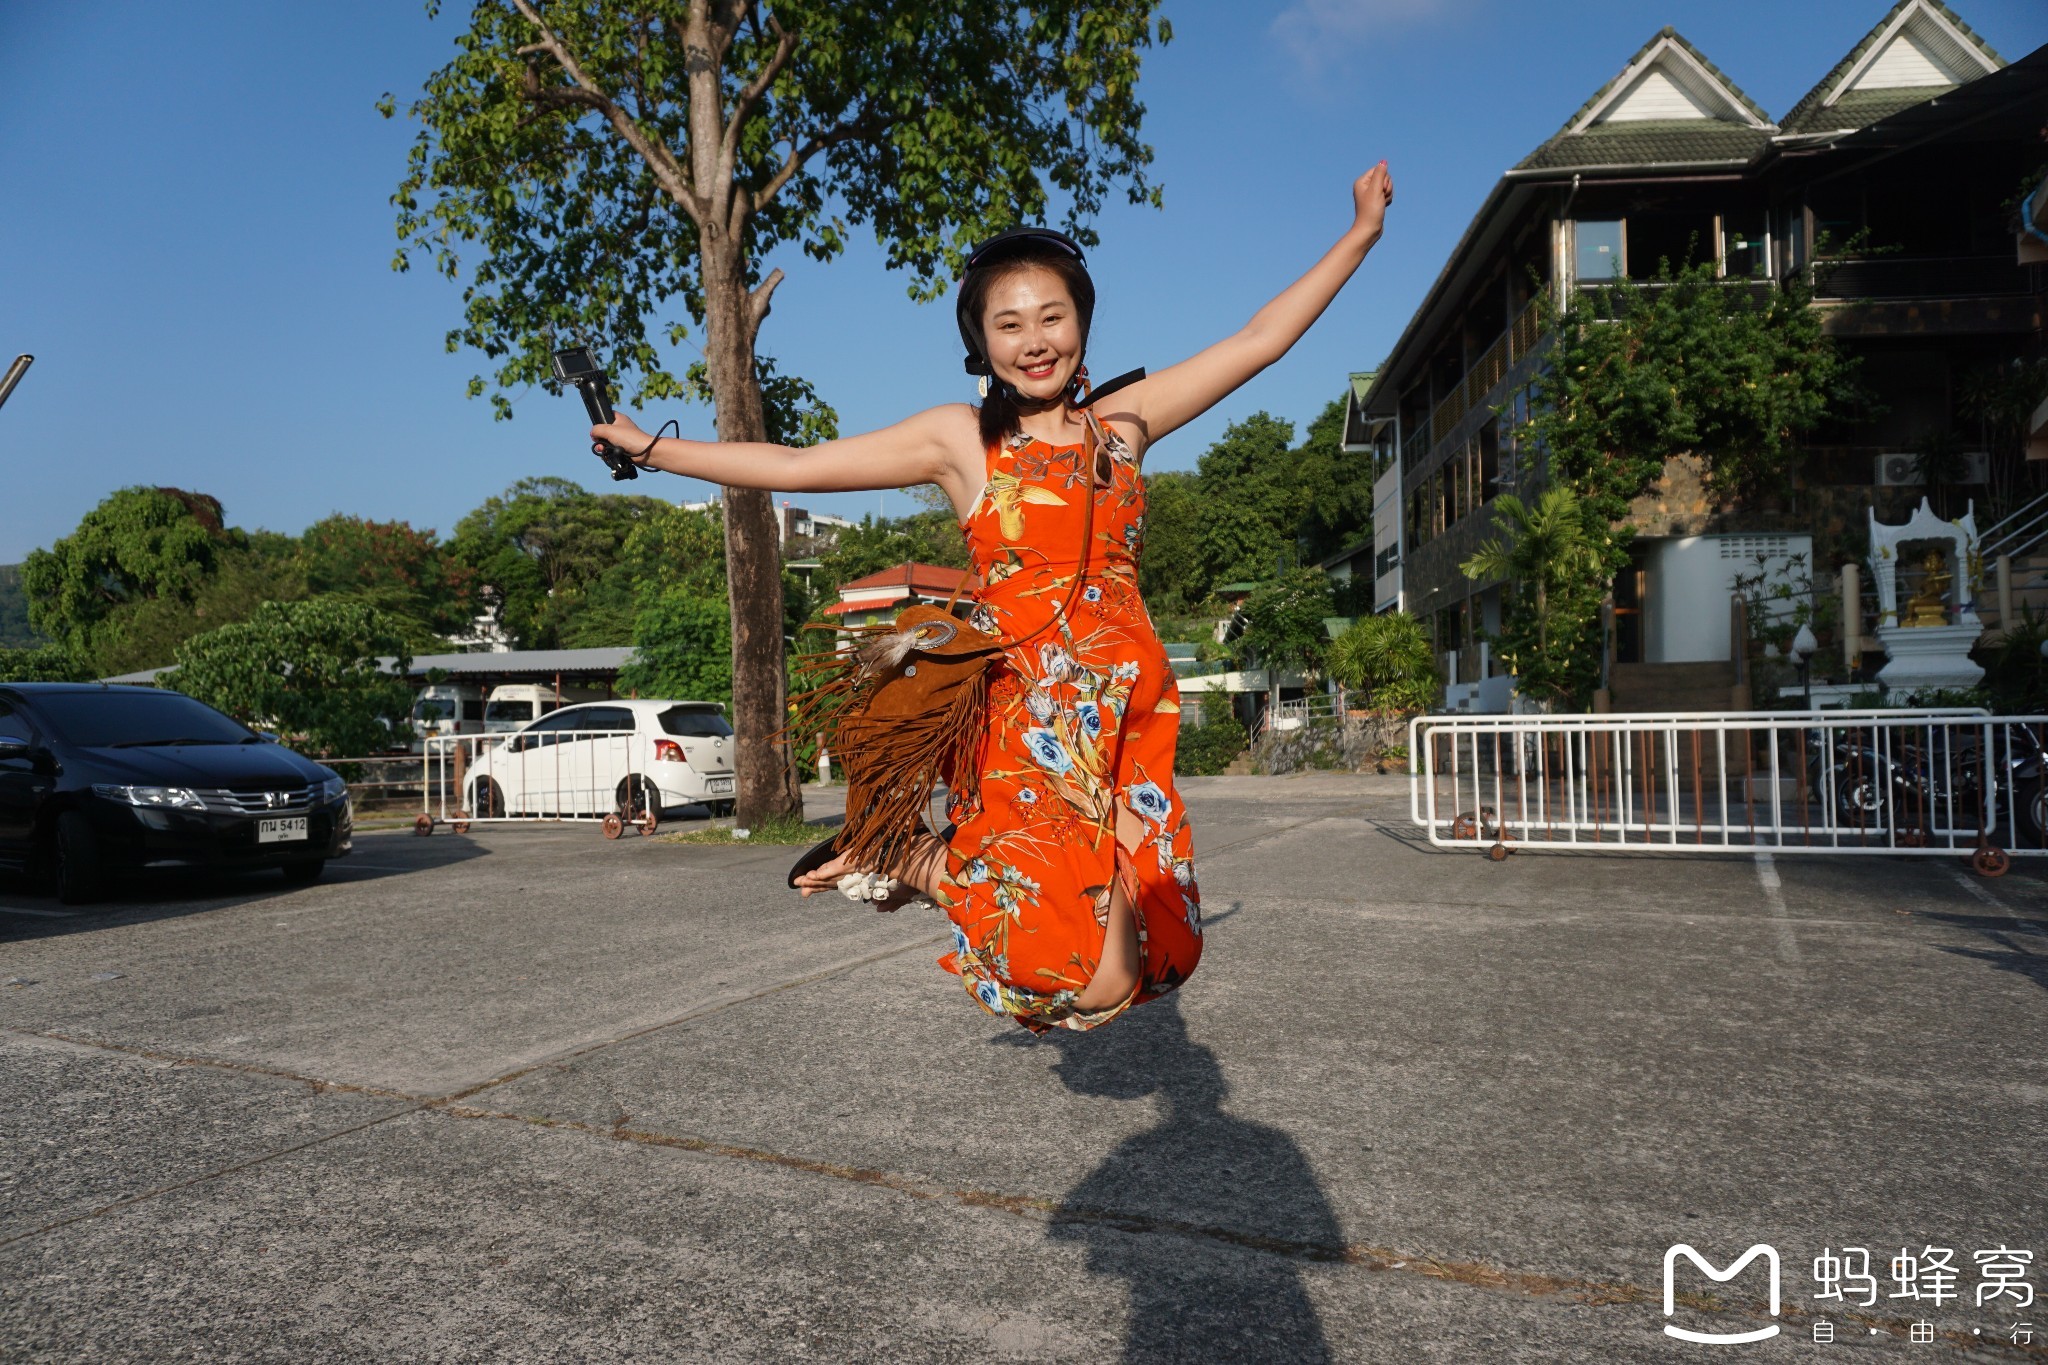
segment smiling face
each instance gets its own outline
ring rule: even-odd
[[[1069,287],[1059,274],[1041,266],[1023,266],[1002,274],[989,288],[982,316],[985,353],[996,374],[1028,399],[1047,402],[1057,399],[1071,382],[1081,361],[1085,339],[1083,323]]]

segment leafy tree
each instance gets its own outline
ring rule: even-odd
[[[556,478],[532,478],[519,481],[503,495],[493,497],[459,521],[447,549],[452,559],[480,586],[495,594],[499,619],[525,647],[562,647],[579,634],[575,622],[591,591],[613,569],[637,525],[670,514],[671,505],[650,496],[594,495],[572,481]],[[578,642],[617,644],[619,635],[606,640]]]
[[[358,600],[329,595],[304,601],[264,603],[248,621],[225,626],[188,640],[179,650],[177,667],[161,681],[254,727],[271,728],[323,755],[360,755],[386,749],[408,713],[413,695],[404,675],[410,661],[403,623]],[[395,659],[395,672],[383,665],[383,659]]]
[[[1196,474],[1184,471],[1165,471],[1147,476],[1143,550],[1139,567],[1140,588],[1146,604],[1155,617],[1189,612],[1199,606],[1209,593],[1202,546],[1206,514]]]
[[[465,323],[448,335],[499,360],[491,380],[501,389],[549,382],[548,350],[562,338],[597,338],[634,403],[689,393],[660,354],[687,333],[672,304],[703,329],[703,385],[715,403],[719,437],[739,442],[800,435],[796,407],[815,400],[805,383],[775,376],[755,347],[782,273],[761,263],[781,243],[827,261],[844,249],[850,225],[871,224],[891,266],[910,269],[914,297],[937,297],[970,238],[1045,215],[1049,183],[1063,194],[1076,232],[1119,182],[1133,200],[1157,203],[1135,90],[1142,50],[1153,40],[1155,0],[1053,0],[1027,7],[948,0],[882,0],[855,10],[828,0],[557,0],[478,0],[451,62],[432,75],[410,112],[422,126],[397,195],[400,270],[422,248],[449,279],[461,276],[458,243],[480,243],[484,253],[465,292]],[[750,822],[800,809],[799,794],[772,742],[783,716],[781,595],[771,494],[734,488],[725,493],[739,743],[738,812]]]
[[[821,557],[816,579],[820,587],[835,592],[840,585],[879,571],[910,562],[965,569],[969,563],[965,543],[956,522],[946,513],[924,512],[901,518],[881,519],[865,516],[859,525],[841,529],[836,544]]]
[[[1371,707],[1385,712],[1408,713],[1428,710],[1436,701],[1440,684],[1434,650],[1426,630],[1412,614],[1397,611],[1361,617],[1328,646],[1326,665],[1330,676],[1344,687],[1365,693]]]
[[[31,648],[43,644],[44,640],[30,625],[27,598],[22,585],[20,565],[0,565],[0,648]]]
[[[639,612],[634,628],[636,659],[620,672],[619,687],[642,696],[725,702],[732,701],[732,669],[729,613],[722,601],[698,595],[685,588],[661,593]]]
[[[1328,579],[1320,570],[1296,568],[1254,590],[1244,602],[1244,630],[1236,641],[1239,657],[1268,670],[1270,701],[1277,706],[1280,689],[1279,675],[1284,671],[1297,671],[1313,676],[1322,670],[1328,637],[1325,621],[1332,614]]]
[[[391,615],[418,623],[414,642],[425,645],[433,638],[461,633],[474,615],[474,570],[451,558],[432,530],[420,531],[403,521],[380,522],[337,512],[307,528],[300,539],[299,553],[307,586],[312,594],[343,593],[357,596]]]
[[[1512,494],[1494,499],[1494,524],[1499,532],[1459,567],[1470,579],[1506,582],[1511,600],[1500,637],[1500,654],[1525,694],[1558,701],[1582,701],[1598,681],[1599,652],[1587,647],[1587,638],[1596,625],[1609,576],[1602,574],[1601,548],[1610,534],[1605,520],[1569,486],[1560,484],[1544,490],[1533,510]]]
[[[118,608],[100,626],[94,660],[102,676],[170,664],[185,640],[221,626],[246,620],[266,601],[297,601],[310,595],[297,558],[297,542],[291,537],[260,531],[247,534],[242,545],[225,548],[189,600],[171,596],[143,599]]]
[[[48,645],[26,647],[0,646],[0,682],[65,682],[89,680],[95,675],[68,650],[61,646]]]
[[[1296,528],[1302,562],[1314,563],[1371,537],[1374,475],[1370,451],[1345,452],[1342,447],[1346,402],[1341,398],[1330,402],[1308,427],[1301,445],[1290,453],[1288,476],[1300,491],[1303,507]]]
[[[1199,458],[1198,479],[1204,513],[1202,555],[1206,576],[1204,595],[1223,582],[1267,579],[1284,563],[1295,559],[1292,533],[1307,503],[1298,484],[1290,476],[1294,425],[1261,411],[1227,427],[1222,437]]]
[[[115,492],[86,514],[72,534],[57,541],[50,549],[30,552],[21,568],[31,625],[47,639],[63,644],[84,661],[96,662],[103,623],[121,607],[157,599],[184,604],[192,602],[224,551],[244,544],[244,538],[224,527],[220,502],[212,497],[173,488],[128,487]]]

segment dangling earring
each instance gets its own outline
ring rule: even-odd
[[[981,398],[986,399],[990,392],[990,377],[986,375],[981,375],[977,385],[978,393]]]

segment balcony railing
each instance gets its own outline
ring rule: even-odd
[[[1833,301],[2007,297],[2031,293],[2037,288],[2034,267],[2017,265],[2012,253],[1980,256],[1842,258],[1824,259],[1815,263],[1815,298]]]

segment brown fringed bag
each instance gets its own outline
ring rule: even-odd
[[[1102,438],[1094,414],[1084,408],[1089,434],[1083,457],[1090,476],[1081,560],[1062,611],[1014,642],[977,630],[951,614],[960,592],[944,607],[918,604],[904,609],[891,624],[861,627],[849,644],[796,660],[797,677],[811,685],[793,698],[792,736],[819,736],[847,778],[846,820],[831,845],[858,869],[898,868],[924,826],[927,809],[939,782],[972,801],[978,793],[977,749],[987,730],[988,670],[1005,649],[1024,644],[1070,613],[1087,571]]]

